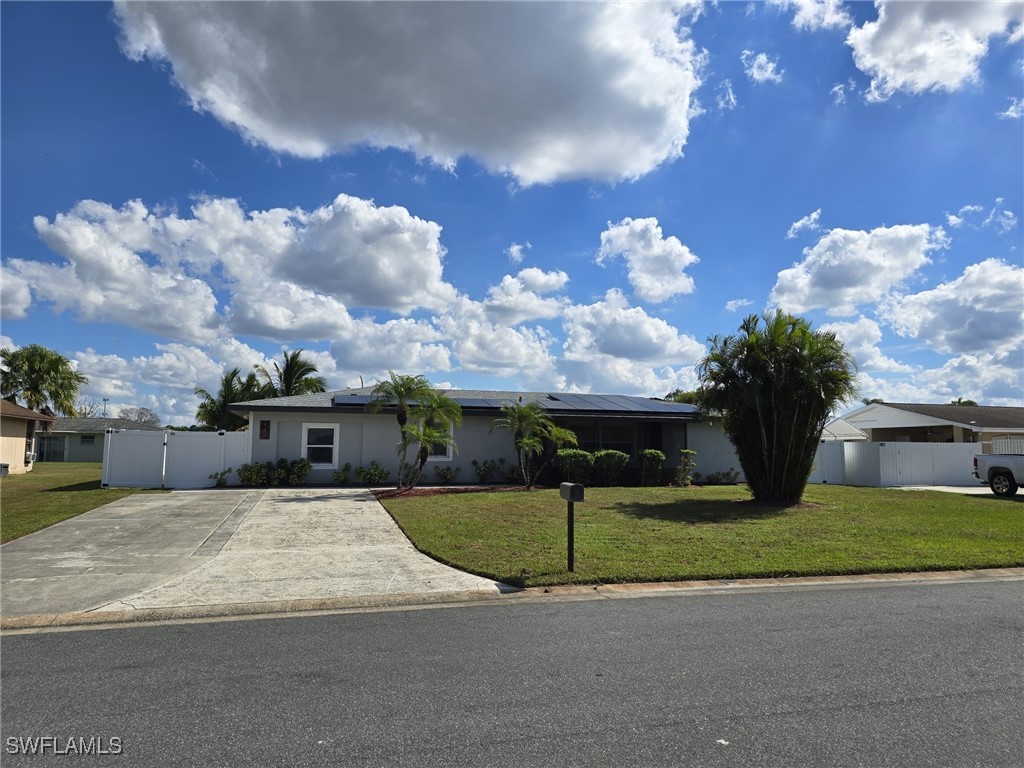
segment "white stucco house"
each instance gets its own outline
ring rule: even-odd
[[[899,403],[872,403],[849,413],[826,426],[828,430],[834,423],[842,420],[864,433],[870,442],[953,443],[988,443],[997,438],[1024,438],[1024,407],[1011,407]]]
[[[474,482],[472,462],[503,459],[509,464],[516,463],[511,436],[507,431],[490,429],[493,421],[501,415],[501,407],[511,402],[539,404],[558,425],[574,430],[583,450],[615,449],[625,452],[637,463],[640,450],[652,448],[664,451],[667,467],[678,466],[681,449],[697,450],[697,468],[702,474],[741,469],[733,447],[721,428],[720,419],[703,417],[696,406],[642,397],[551,392],[448,390],[443,392],[462,406],[463,423],[452,430],[457,450],[441,449],[429,458],[426,480],[434,478],[429,465],[443,465],[459,471],[459,482]],[[363,387],[324,393],[241,402],[229,407],[248,418],[252,462],[258,463],[306,457],[314,464],[307,483],[330,484],[335,471],[347,464],[366,467],[372,460],[393,470],[396,466],[395,447],[399,437],[393,406],[373,415],[365,410],[373,388]]]

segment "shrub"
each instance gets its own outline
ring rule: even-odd
[[[628,454],[613,450],[603,450],[593,453],[593,471],[597,485],[604,486],[615,486],[620,485],[622,472],[630,458]]]
[[[349,473],[351,470],[351,463],[346,463],[341,469],[333,473],[333,478],[334,482],[340,485],[347,485],[349,481]]]
[[[209,475],[209,479],[214,480],[216,487],[223,487],[227,485],[227,477],[233,472],[233,468],[230,467],[225,470],[213,473]]]
[[[303,485],[313,466],[311,461],[307,458],[301,458],[290,462],[287,478],[287,483],[292,486],[298,486]]]
[[[713,472],[701,477],[700,473],[694,473],[693,482],[705,485],[734,485],[738,482],[739,474],[734,468],[730,467],[727,471]]]
[[[381,485],[390,482],[390,470],[380,466],[374,459],[367,468],[362,466],[356,468],[355,473],[355,478],[358,485]]]
[[[269,485],[269,479],[268,466],[273,466],[268,464],[251,463],[242,465],[238,470],[239,481],[241,485],[255,487],[264,487]]]
[[[445,484],[450,484],[454,482],[457,474],[461,469],[461,467],[453,468],[449,466],[439,466],[434,466],[434,473],[438,483]]]
[[[642,468],[641,481],[641,486],[656,485],[661,485],[661,478],[662,468],[666,457],[662,451],[655,449],[644,449],[640,454]]]
[[[290,465],[289,460],[283,457],[278,459],[276,465],[268,462],[267,466],[269,478],[269,484],[272,486],[282,486],[286,484],[289,475]]]
[[[517,464],[511,464],[506,468],[504,468],[503,477],[503,482],[508,485],[522,485],[523,481],[522,472]],[[503,466],[505,462],[503,460],[499,463]]]
[[[499,472],[500,465],[504,463],[504,459],[500,459],[500,464],[492,459],[481,462],[474,460],[471,463],[478,478],[478,481],[482,484],[490,482]]]
[[[673,485],[683,487],[691,485],[696,463],[695,459],[696,455],[696,451],[685,449],[681,449],[680,465],[676,470]]]
[[[591,472],[594,466],[594,454],[578,449],[559,449],[556,455],[558,464],[562,470],[566,481],[575,483],[588,484]]]

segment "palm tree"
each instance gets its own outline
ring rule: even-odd
[[[412,415],[418,418],[418,423],[409,423],[403,429],[403,439],[399,446],[399,452],[403,450],[402,442],[406,444],[405,448],[414,443],[419,443],[416,466],[409,469],[406,487],[411,488],[418,482],[433,449],[450,446],[458,450],[451,432],[452,425],[462,425],[462,410],[459,404],[441,392],[432,390],[429,396],[420,400],[412,410]]]
[[[303,349],[290,352],[284,351],[284,365],[280,366],[275,360],[273,364],[273,375],[262,365],[254,365],[255,371],[269,393],[269,397],[281,397],[326,392],[326,380],[322,377],[313,375],[319,371],[316,365],[302,357]]]
[[[414,376],[396,374],[389,370],[389,379],[377,383],[371,391],[372,398],[366,406],[366,410],[371,413],[377,413],[386,407],[394,405],[400,433],[400,440],[398,444],[398,453],[400,462],[398,476],[398,487],[401,487],[403,472],[407,465],[407,454],[411,441],[405,437],[405,429],[409,419],[410,409],[413,405],[425,401],[433,395],[433,390],[426,378],[420,375]]]
[[[557,452],[558,448],[567,445],[577,445],[576,435],[572,431],[555,425],[549,416],[537,402],[530,402],[524,405],[519,403],[509,403],[502,407],[503,416],[492,422],[491,429],[505,429],[511,432],[518,463],[524,483],[528,488],[532,488],[540,474]],[[531,466],[531,461],[536,455],[540,460]]]
[[[739,335],[709,338],[711,349],[698,366],[703,409],[721,412],[724,428],[733,443],[751,491],[757,500],[789,504],[798,502],[805,488],[825,423],[836,406],[857,394],[853,359],[833,333],[812,330],[808,321],[776,310],[761,317],[751,315],[742,322]]]
[[[33,344],[13,351],[7,348],[0,349],[0,361],[5,369],[0,373],[0,389],[4,398],[13,403],[20,397],[29,409],[38,410],[49,406],[55,411],[68,417],[75,417],[78,413],[75,405],[81,387],[88,383],[88,378],[76,370],[70,360],[57,352],[37,344]]]
[[[251,371],[243,380],[239,368],[235,367],[225,372],[220,382],[217,393],[213,394],[202,388],[197,387],[194,393],[202,399],[197,409],[196,421],[208,430],[238,431],[247,425],[247,419],[227,409],[231,404],[266,397],[268,392]]]

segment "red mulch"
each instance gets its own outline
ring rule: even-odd
[[[381,488],[370,489],[378,499],[401,498],[424,497],[448,494],[491,492],[506,491],[527,491],[525,486],[468,485],[467,485],[458,486],[422,486],[411,489]]]

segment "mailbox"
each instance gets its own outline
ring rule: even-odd
[[[571,502],[584,502],[584,485],[575,483],[564,482],[560,484],[560,495],[562,499]]]

